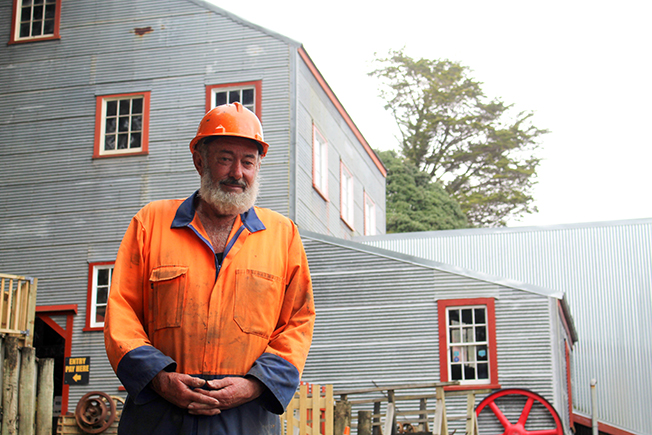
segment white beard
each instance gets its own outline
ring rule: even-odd
[[[220,188],[220,181],[214,181],[209,168],[207,167],[205,172],[201,177],[201,185],[199,191],[200,197],[216,210],[220,215],[234,215],[243,213],[252,208],[256,200],[259,190],[259,177],[257,173],[251,186],[247,186],[242,179],[243,193],[230,192],[226,192]]]

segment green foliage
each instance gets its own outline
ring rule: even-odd
[[[386,207],[386,232],[392,233],[439,230],[463,228],[467,228],[466,218],[459,205],[455,200],[451,198],[439,184],[432,181],[428,173],[420,170],[412,164],[398,157],[394,151],[385,151],[378,154],[388,171],[386,189],[387,194]]]
[[[369,74],[381,80],[381,96],[387,103],[385,108],[391,111],[401,132],[401,154],[410,162],[425,171],[451,195],[457,200],[472,226],[501,226],[509,218],[537,211],[531,193],[540,159],[534,155],[538,146],[537,137],[548,132],[531,125],[532,113],[519,113],[512,117],[508,105],[497,99],[487,101],[480,83],[470,78],[468,68],[450,60],[412,59],[401,51],[390,51],[388,58],[378,59],[380,67]]]

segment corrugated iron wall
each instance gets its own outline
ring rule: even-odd
[[[437,299],[495,297],[499,380],[502,387],[528,388],[538,392],[552,402],[556,380],[552,362],[554,340],[551,323],[559,320],[551,311],[556,305],[556,299],[441,270],[424,264],[386,255],[365,251],[364,246],[301,232],[311,269],[317,315],[314,340],[303,377],[303,381],[323,384],[332,382],[335,390],[439,381],[439,355]],[[465,397],[459,397],[447,402],[450,415],[463,415],[466,408]],[[533,417],[533,429],[542,423],[546,416]],[[465,430],[462,422],[451,423],[451,429]]]
[[[652,377],[649,366],[652,355],[652,218],[627,221],[535,227],[464,230],[402,234],[356,239],[363,243],[553,289],[565,291],[580,339],[574,348],[573,395],[575,410],[585,415],[591,414],[590,381],[597,378],[599,419],[613,426],[641,434],[651,434],[652,414],[647,409],[647,404],[652,401]]]

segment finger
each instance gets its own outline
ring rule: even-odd
[[[212,406],[207,405],[194,402],[191,402],[187,408],[189,413],[195,415],[216,415],[222,412],[221,410]]]
[[[180,380],[186,385],[192,388],[200,388],[206,386],[208,382],[204,379],[186,375],[180,378]]]
[[[224,378],[222,379],[216,379],[208,381],[207,382],[208,387],[212,389],[221,389],[226,387],[231,384],[231,382],[228,378]]]

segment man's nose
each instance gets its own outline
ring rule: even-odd
[[[229,174],[232,178],[237,179],[238,179],[242,178],[243,174],[243,167],[241,163],[237,161],[235,161],[231,166],[230,174]]]

